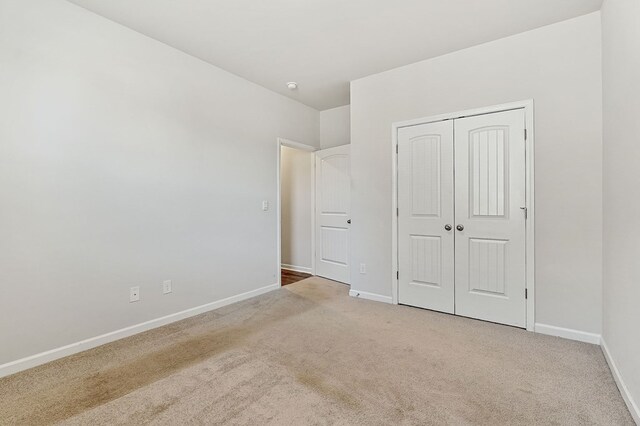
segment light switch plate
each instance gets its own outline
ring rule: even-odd
[[[136,302],[140,300],[140,286],[130,287],[130,302]]]
[[[167,294],[172,292],[172,281],[170,280],[166,280],[164,281],[163,282],[163,294]]]

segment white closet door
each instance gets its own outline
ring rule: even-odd
[[[348,259],[350,212],[350,145],[345,145],[322,150],[316,152],[316,275],[337,281],[350,284],[350,277]]]
[[[437,122],[398,129],[398,209],[399,303],[450,313],[454,313],[454,232],[452,228],[454,215],[453,178],[453,121]]]
[[[455,120],[455,314],[521,327],[526,325],[525,276],[525,211],[521,208],[525,205],[525,118],[524,109],[476,116]]]

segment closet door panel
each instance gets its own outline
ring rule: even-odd
[[[525,119],[524,110],[509,111],[464,118],[455,121],[455,314],[521,327],[526,325],[525,276],[525,136]]]
[[[450,313],[454,313],[454,235],[451,229],[453,218],[453,121],[445,121],[402,128],[398,130],[398,211],[399,303]]]

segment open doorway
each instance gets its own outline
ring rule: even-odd
[[[315,190],[314,175],[315,159],[313,147],[279,138],[278,142],[279,150],[279,228],[280,254],[279,258],[280,282],[283,286],[303,280],[314,275],[314,194]]]

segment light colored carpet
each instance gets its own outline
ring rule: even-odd
[[[310,278],[265,295],[91,350],[0,380],[0,424],[44,424],[58,422],[65,424],[289,424],[294,425],[485,424],[633,425],[599,347],[531,333],[517,329],[408,307],[388,305],[349,297],[347,286],[318,278]]]

